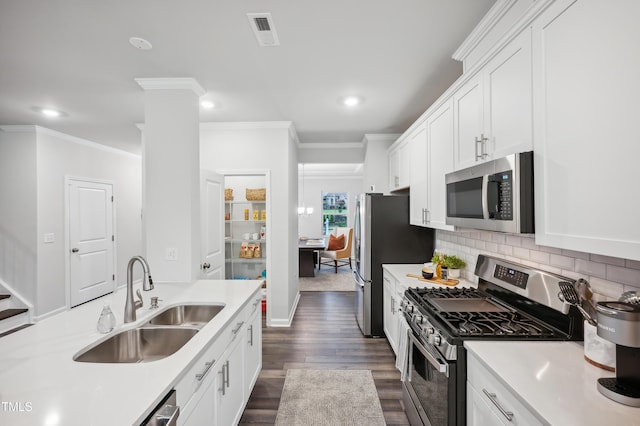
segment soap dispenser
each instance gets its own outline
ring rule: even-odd
[[[109,305],[104,305],[97,324],[97,330],[101,333],[105,334],[111,332],[115,327],[116,320],[114,315]]]

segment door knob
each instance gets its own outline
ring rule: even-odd
[[[204,270],[209,269],[211,265],[208,263],[206,262],[202,264],[201,267]]]
[[[76,253],[80,251],[79,250],[78,248],[72,248],[71,251],[72,253]]]

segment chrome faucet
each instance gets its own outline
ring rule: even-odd
[[[143,306],[143,300],[139,289],[136,293],[139,299],[140,300],[134,300],[133,289],[133,267],[136,261],[139,261],[143,269],[143,290],[148,291],[153,290],[154,287],[150,272],[149,266],[146,260],[141,256],[135,256],[130,259],[127,268],[127,291],[124,318],[124,323],[136,321],[136,310]]]

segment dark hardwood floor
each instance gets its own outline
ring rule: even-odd
[[[319,369],[371,369],[387,425],[409,425],[401,401],[402,397],[399,371],[395,367],[395,358],[393,352],[385,338],[363,338],[355,319],[353,306],[354,292],[301,292],[301,298],[291,327],[266,328],[263,313],[263,365],[262,370],[240,422],[241,425],[274,425],[287,370],[308,368]]]

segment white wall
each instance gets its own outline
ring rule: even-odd
[[[268,212],[267,235],[268,252],[267,265],[267,325],[289,325],[294,313],[298,294],[298,257],[297,246],[298,228],[296,207],[297,203],[297,152],[291,122],[265,122],[263,123],[202,123],[200,137],[201,149],[200,156],[202,168],[216,171],[217,173],[268,170],[270,174],[268,198],[271,211]]]
[[[0,195],[3,201],[0,211],[0,226],[3,242],[0,278],[26,298],[34,307],[35,319],[66,308],[66,300],[68,279],[65,275],[66,254],[65,249],[65,176],[89,178],[113,182],[116,211],[116,282],[122,286],[126,281],[126,265],[129,258],[141,252],[141,160],[139,156],[106,147],[37,126],[5,126],[12,132],[0,132]],[[54,233],[55,243],[43,244],[43,233]],[[11,176],[9,181],[4,175]]]
[[[35,314],[39,316],[66,306],[66,289],[65,264],[66,260],[65,245],[66,226],[64,221],[66,207],[64,182],[65,176],[112,181],[114,186],[116,232],[116,282],[119,286],[126,284],[126,265],[130,258],[141,253],[141,158],[136,155],[114,149],[39,127],[37,131],[37,155],[38,185],[37,189],[38,215],[37,235],[38,257],[38,285]],[[42,237],[44,233],[54,233],[55,240],[54,244],[43,244]]]
[[[355,196],[363,192],[363,181],[362,177],[347,176],[343,177],[329,177],[313,176],[304,178],[304,202],[306,206],[313,206],[314,212],[310,215],[301,215],[298,220],[300,236],[313,237],[317,237],[322,235],[322,192],[344,192],[348,193],[348,210],[346,213],[348,222],[348,226],[353,226],[355,200]],[[302,176],[301,178],[298,191],[298,198],[302,200]]]
[[[37,258],[36,230],[37,226],[36,171],[36,136],[33,126],[7,126],[0,129],[0,201],[0,260],[0,279],[31,303],[35,300],[37,276],[36,272]]]

